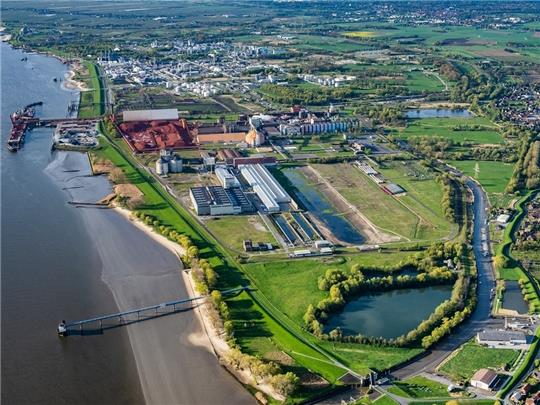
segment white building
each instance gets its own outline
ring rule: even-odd
[[[280,204],[287,204],[291,202],[291,198],[288,194],[266,168],[260,164],[253,165],[239,165],[238,167],[243,177],[253,189],[266,208],[268,212],[280,212]]]
[[[489,369],[479,369],[473,376],[470,381],[471,386],[488,391],[492,389],[496,384],[498,377],[497,373]]]
[[[160,156],[156,162],[156,173],[159,175],[165,175],[169,173],[178,173],[182,172],[183,168],[183,163],[182,159],[171,150],[162,149],[160,152]]]
[[[226,167],[218,166],[215,169],[215,173],[218,179],[222,186],[226,189],[234,187],[240,187],[240,184],[238,180],[235,175],[230,172]]]
[[[156,109],[154,110],[143,110],[123,111],[123,121],[127,122],[130,121],[142,121],[165,120],[178,120],[179,118],[178,109]]]
[[[167,175],[169,172],[169,162],[165,159],[161,157],[157,159],[156,164],[156,173],[159,175]]]

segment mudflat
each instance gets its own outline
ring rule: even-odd
[[[127,327],[145,401],[149,404],[252,404],[256,401],[228,372],[221,367],[212,351],[208,340],[195,313],[189,309],[185,311],[132,324]],[[73,208],[80,210],[88,230],[93,237],[103,265],[102,278],[112,292],[120,311],[189,297],[180,273],[181,263],[177,255],[146,233],[140,230],[124,216],[111,209],[87,208]],[[95,202],[110,192],[111,188],[107,178],[91,176],[88,160],[85,154],[60,152],[48,169],[49,173],[69,195],[72,201]]]

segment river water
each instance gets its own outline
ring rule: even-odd
[[[1,400],[3,404],[104,404],[171,403],[187,404],[248,403],[254,401],[233,378],[218,365],[217,360],[208,349],[190,344],[190,336],[203,334],[200,324],[192,311],[115,329],[94,336],[71,336],[61,340],[54,330],[60,319],[76,320],[185,297],[187,293],[178,272],[180,265],[176,256],[115,212],[108,210],[76,208],[66,203],[71,200],[95,201],[111,189],[105,178],[86,177],[88,164],[84,154],[63,152],[50,154],[52,130],[43,128],[31,131],[21,152],[9,153],[4,146],[10,130],[9,114],[22,106],[37,101],[46,103],[38,112],[41,117],[64,117],[70,101],[78,99],[78,94],[64,89],[53,78],[63,78],[67,68],[58,60],[40,55],[27,55],[2,43],[0,47],[2,96],[1,221],[2,387]]]

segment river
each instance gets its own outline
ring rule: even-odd
[[[110,404],[167,403],[191,404],[252,403],[253,399],[218,363],[214,355],[204,345],[194,346],[192,337],[204,335],[193,310],[108,331],[95,336],[72,336],[62,339],[56,335],[55,328],[60,319],[75,320],[184,297],[188,294],[179,274],[180,264],[172,253],[114,211],[101,209],[78,209],[66,203],[72,199],[96,200],[111,189],[105,178],[85,177],[89,169],[85,155],[77,153],[50,153],[51,129],[38,129],[31,132],[22,150],[17,153],[8,153],[4,146],[10,129],[9,114],[30,102],[45,101],[39,115],[45,117],[65,117],[70,101],[77,99],[78,93],[64,90],[53,78],[63,78],[67,67],[55,59],[14,50],[2,42],[1,49],[2,114],[1,119],[2,151],[1,167],[2,185],[2,225],[1,232],[2,298],[2,403]]]

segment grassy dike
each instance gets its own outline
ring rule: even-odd
[[[511,247],[515,240],[515,233],[518,228],[521,221],[525,214],[525,208],[528,203],[540,190],[535,190],[529,192],[518,201],[517,206],[517,212],[514,218],[504,231],[503,242],[497,249],[496,254],[504,256],[509,264],[498,271],[499,277],[506,279],[523,279],[526,283],[526,292],[528,301],[532,309],[537,313],[540,311],[540,287],[537,280],[527,272],[523,270],[519,264],[511,255]],[[519,367],[508,381],[498,393],[497,396],[502,399],[511,391],[532,366],[540,347],[540,328],[536,328],[534,340]]]
[[[98,67],[94,63],[88,62],[84,62],[85,67],[88,69],[89,74],[85,81],[90,89],[86,91],[81,91],[79,105],[78,118],[98,117],[105,113],[105,108],[104,104],[105,100],[105,88],[103,85],[103,79],[100,74]]]
[[[525,207],[538,191],[538,190],[528,193],[519,200],[516,205],[516,214],[512,220],[507,226],[503,235],[503,241],[496,249],[495,253],[496,257],[503,257],[506,264],[502,267],[497,269],[497,275],[499,279],[508,280],[522,280],[525,282],[524,287],[525,296],[532,312],[536,313],[540,313],[540,287],[537,280],[527,272],[523,270],[518,261],[511,255],[511,248],[515,240],[515,234],[525,214]]]
[[[110,138],[100,140],[102,147],[93,153],[99,157],[107,159],[123,170],[128,180],[139,188],[145,195],[145,205],[139,210],[158,219],[162,224],[167,225],[189,236],[200,251],[200,257],[208,260],[220,275],[218,287],[220,289],[252,284],[250,280],[235,261],[201,225],[178,203],[163,189],[153,177],[140,168],[127,151]],[[285,318],[266,298],[263,294],[256,290],[243,293],[229,301],[231,316],[236,328],[248,324],[251,335],[259,341],[251,345],[239,338],[239,344],[249,353],[257,353],[257,345],[263,341],[268,341],[291,356],[300,367],[293,367],[300,374],[310,370],[317,373],[333,383],[346,372],[345,368],[337,366],[334,357],[319,347],[291,321]],[[320,391],[300,391],[290,399],[296,402],[321,394]]]

